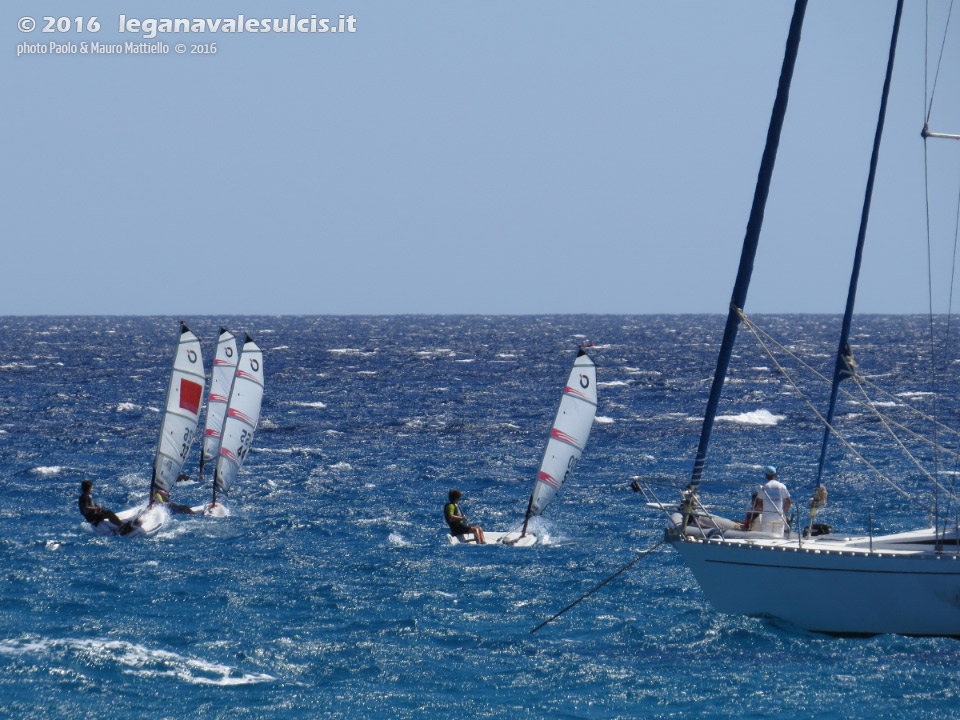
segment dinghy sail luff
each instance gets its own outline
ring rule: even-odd
[[[168,492],[179,475],[191,447],[199,421],[199,415],[205,383],[200,339],[181,322],[181,331],[168,392],[158,446],[155,458],[150,491],[150,505],[157,490]]]
[[[219,455],[221,437],[233,380],[237,364],[237,346],[235,336],[221,327],[212,373],[210,390],[207,405],[203,444],[198,481],[202,482],[204,469],[207,463],[215,460]]]
[[[581,347],[572,370],[567,380],[540,466],[528,507],[521,536],[526,535],[527,526],[531,517],[541,514],[552,501],[579,461],[588,440],[597,410],[596,368],[594,363]]]
[[[216,506],[218,493],[226,494],[236,478],[240,467],[251,446],[259,417],[264,389],[264,380],[261,350],[248,335],[245,339],[240,358],[235,371],[225,418],[213,486],[213,506]]]

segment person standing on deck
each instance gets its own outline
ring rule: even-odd
[[[757,489],[757,497],[762,507],[762,513],[758,530],[766,533],[783,534],[787,532],[786,517],[792,503],[788,489],[784,484],[776,479],[777,469],[773,465],[765,467],[764,472],[767,481]]]

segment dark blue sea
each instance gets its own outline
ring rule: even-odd
[[[818,636],[767,618],[718,615],[670,546],[659,548],[537,633],[530,631],[662,539],[664,520],[630,489],[631,477],[653,478],[656,492],[673,501],[693,461],[723,321],[721,316],[183,317],[203,341],[208,373],[220,324],[255,338],[264,350],[266,393],[254,446],[227,501],[232,514],[221,520],[173,517],[157,534],[140,539],[100,538],[76,509],[81,479],[94,479],[96,500],[117,511],[145,501],[178,328],[170,317],[0,317],[0,716],[15,718],[665,718],[953,718],[960,716],[960,641],[889,636],[853,639]],[[739,512],[765,464],[776,464],[800,508],[809,501],[822,429],[751,335],[743,330],[706,465],[704,499]],[[521,521],[561,390],[580,343],[591,343],[598,368],[599,414],[581,464],[536,528],[546,541],[532,548],[450,546],[441,511],[449,488],[461,489],[463,511],[490,531],[516,528]],[[851,532],[884,532],[925,525],[930,488],[919,469],[884,449],[883,428],[870,412],[844,398],[837,414],[853,439],[915,502],[910,502],[836,445],[828,458],[830,505],[820,519]],[[859,317],[854,341],[861,373],[893,394],[875,407],[906,414],[906,404],[956,420],[960,365],[956,353],[931,357],[928,317]],[[763,328],[822,372],[830,372],[840,319],[826,316],[760,317]],[[209,487],[176,486],[175,501],[206,502]],[[941,478],[952,483],[957,461],[940,453]],[[828,391],[815,382],[809,395],[822,411]],[[913,448],[922,463],[934,463],[928,446]],[[187,467],[195,475],[200,446],[195,441]],[[938,428],[939,442],[956,447],[954,438]]]

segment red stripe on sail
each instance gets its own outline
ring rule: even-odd
[[[217,365],[236,366],[233,362],[226,360],[219,359],[215,359],[213,364]]]
[[[588,396],[576,389],[569,386],[565,386],[564,393],[571,394],[586,400],[592,400]]]
[[[581,446],[577,439],[570,435],[561,431],[556,428],[552,428],[551,436],[559,440],[573,445],[579,448]]]
[[[250,373],[243,370],[237,370],[237,376],[246,378],[254,381],[259,383],[259,379],[254,375]]]
[[[224,403],[227,402],[227,397],[224,395],[215,394],[211,394],[209,398],[209,402],[220,402]]]
[[[220,450],[220,455],[225,457],[234,463],[240,465],[235,454],[227,448],[221,447]]]
[[[181,378],[179,398],[179,407],[187,410],[193,414],[198,415],[203,389],[201,385],[186,378]]]
[[[208,437],[216,437],[220,438],[221,434],[220,432],[212,429],[207,429],[204,434]]]
[[[245,414],[239,411],[231,408],[228,412],[228,416],[238,419],[251,425],[253,424],[250,418]]]
[[[559,484],[554,478],[544,471],[540,471],[537,479],[547,484],[556,489],[560,488]]]

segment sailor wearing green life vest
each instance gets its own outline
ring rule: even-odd
[[[485,544],[485,539],[482,527],[469,525],[466,517],[457,504],[462,495],[459,490],[451,489],[448,494],[449,501],[444,507],[444,515],[453,536],[460,536],[472,533],[479,544]]]

